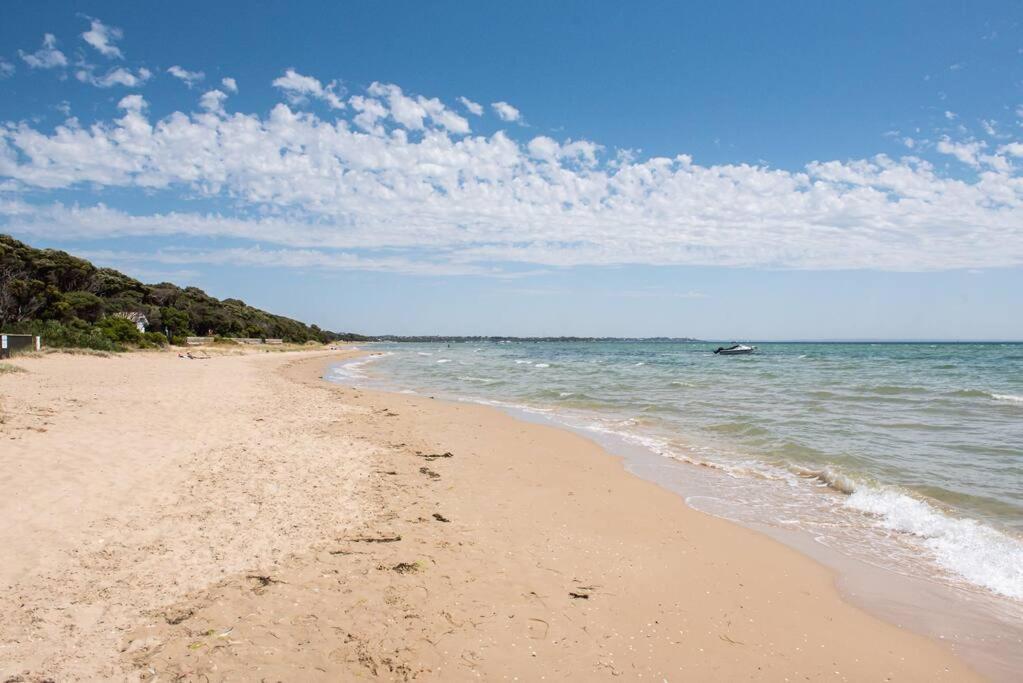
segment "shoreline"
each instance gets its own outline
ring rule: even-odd
[[[621,461],[623,471],[677,495],[689,509],[771,538],[833,573],[835,586],[842,600],[889,624],[909,630],[945,647],[978,671],[997,680],[1012,680],[1023,663],[1023,650],[1013,650],[1023,642],[1023,613],[1018,602],[975,586],[962,586],[913,574],[904,573],[820,542],[807,532],[758,523],[701,508],[693,500],[721,496],[721,486],[727,486],[718,470],[707,470],[695,462],[665,456],[644,443],[615,432],[584,427],[579,420],[562,419],[549,411],[469,396],[446,395],[441,398],[451,403],[475,405],[498,411],[517,420],[575,433]],[[353,375],[345,373],[328,382],[369,381],[368,388],[387,393],[408,393],[406,389],[360,373]],[[360,361],[335,364],[330,367],[361,366],[373,361],[372,355]],[[837,490],[823,495],[841,495]],[[717,476],[713,483],[704,479]]]
[[[690,470],[699,465],[674,461],[664,465],[664,457],[646,452],[638,454],[626,447],[622,452],[596,438],[597,443],[623,458],[626,471],[676,494],[692,509],[771,538],[832,572],[836,591],[845,602],[883,621],[925,637],[945,647],[977,670],[997,680],[1011,680],[1023,664],[1023,652],[1017,648],[1023,641],[1023,610],[1013,599],[991,593],[982,588],[957,586],[938,579],[909,574],[875,563],[837,547],[821,543],[812,535],[803,530],[787,529],[763,523],[754,523],[698,507],[694,502],[702,498],[694,492]],[[706,493],[716,492],[704,482],[696,486]],[[844,495],[832,491],[821,495]]]
[[[82,503],[76,524],[30,519],[41,530],[61,530],[55,543],[22,532],[19,547],[35,547],[35,560],[2,577],[21,597],[49,585],[3,634],[2,646],[27,657],[4,675],[56,673],[64,678],[181,675],[219,679],[259,675],[316,678],[372,674],[388,678],[593,676],[734,677],[839,676],[854,679],[887,675],[910,680],[971,680],[978,676],[941,646],[866,614],[841,599],[831,571],[766,536],[690,508],[675,494],[627,472],[618,458],[587,439],[562,429],[526,423],[491,408],[339,386],[322,380],[323,368],[349,355],[345,353],[225,357],[194,363],[164,358],[20,360],[29,372],[0,379],[15,399],[28,395],[27,378],[43,379],[52,394],[81,392],[46,417],[16,415],[1,428],[29,448],[60,437],[66,451],[120,419],[130,434],[134,418],[98,414],[94,384],[116,364],[130,383],[146,376],[152,392],[168,382],[200,405],[182,407],[171,398],[138,427],[145,433],[163,429],[167,417],[192,409],[176,426],[181,430],[197,417],[219,424],[184,433],[182,451],[166,463],[177,475],[125,482],[128,496]],[[102,549],[75,547],[76,535],[88,536],[103,524],[111,543]],[[147,458],[115,440],[101,452],[108,460]],[[51,471],[26,474],[58,479],[66,466],[58,447]],[[72,636],[53,643],[63,619],[73,624]],[[85,591],[85,579],[105,578],[99,590]],[[3,479],[4,487],[22,485],[17,472]],[[69,588],[55,583],[63,575],[79,577]],[[128,561],[141,558],[147,563],[140,574]],[[117,643],[115,656],[96,646]],[[29,637],[9,640],[16,626]],[[38,405],[54,398],[35,392]],[[230,377],[238,396],[224,391]],[[76,366],[77,378],[60,374]],[[136,602],[122,604],[127,589]]]
[[[888,623],[921,635],[948,648],[979,671],[1000,678],[1012,679],[1015,672],[1023,669],[1023,650],[1014,648],[1023,644],[1023,605],[1008,597],[992,593],[980,587],[955,585],[938,579],[903,573],[818,541],[807,531],[781,528],[763,523],[754,523],[699,507],[694,501],[720,495],[723,475],[716,472],[717,481],[693,483],[697,477],[710,474],[699,464],[667,457],[617,435],[595,432],[560,421],[545,413],[537,413],[510,406],[491,406],[517,419],[577,433],[620,460],[624,471],[679,496],[690,509],[771,538],[833,572],[835,587],[844,601]],[[839,496],[845,494],[832,490],[820,495]]]

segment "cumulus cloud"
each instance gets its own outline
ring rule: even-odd
[[[279,103],[267,113],[223,112],[224,91],[204,93],[196,112],[178,111],[153,119],[139,94],[122,98],[118,116],[84,127],[73,119],[49,131],[24,121],[0,123],[0,184],[29,192],[0,193],[0,228],[17,233],[72,239],[173,236],[179,240],[219,238],[232,241],[231,248],[175,252],[181,263],[298,264],[427,273],[507,274],[526,264],[539,267],[630,264],[697,265],[816,269],[859,268],[907,270],[1017,266],[1023,264],[1023,179],[1018,168],[1023,142],[1008,140],[993,149],[984,142],[946,138],[924,151],[948,156],[940,166],[918,156],[813,162],[791,171],[747,164],[701,165],[686,155],[644,158],[633,152],[605,151],[597,142],[538,136],[519,141],[509,134],[473,135],[439,100],[408,94],[395,85],[377,83],[349,99],[349,113],[329,119]],[[235,208],[222,214],[187,212],[135,215],[95,202],[107,188],[220,200]],[[92,201],[80,206],[47,199],[47,191],[87,191]]]
[[[325,86],[318,79],[300,74],[293,69],[289,68],[284,75],[274,80],[273,85],[284,92],[290,103],[297,105],[305,104],[311,98],[318,99],[325,102],[333,109],[345,109],[345,104],[336,93],[338,85],[336,81],[332,82]]]
[[[12,77],[16,70],[15,66],[11,63],[4,60],[0,57],[0,80]]]
[[[122,29],[105,25],[99,19],[90,19],[90,29],[81,34],[82,39],[105,57],[123,59],[123,54],[120,49],[112,44],[123,37]]]
[[[388,112],[385,106],[376,99],[357,95],[350,98],[349,103],[357,113],[353,119],[354,123],[364,131],[377,135],[383,135],[385,131],[383,126],[378,122],[387,116]]]
[[[562,162],[568,160],[574,160],[584,165],[591,166],[597,163],[596,155],[600,148],[597,144],[587,141],[578,141],[574,142],[570,140],[563,144],[547,136],[538,136],[530,141],[527,145],[528,152],[533,158],[549,162]]]
[[[102,75],[97,75],[92,65],[86,65],[76,71],[75,76],[79,81],[93,85],[100,88],[110,88],[116,86],[122,86],[132,88],[140,86],[151,78],[152,72],[143,67],[133,72],[131,69],[120,67],[112,69]]]
[[[121,109],[139,114],[149,105],[141,95],[134,94],[123,97],[119,102],[117,106]]]
[[[999,154],[1007,154],[1016,157],[1023,157],[1023,143],[1018,142],[1014,142],[1009,144],[1004,145],[999,148]]]
[[[519,110],[508,103],[503,101],[493,102],[491,106],[500,119],[507,122],[518,122],[521,118],[521,114]]]
[[[404,94],[401,88],[397,85],[374,82],[366,91],[386,103],[386,112],[393,121],[409,130],[421,130],[425,128],[427,119],[432,123],[453,133],[465,134],[469,132],[469,125],[467,120],[448,109],[437,98],[426,98],[422,96],[410,97]]]
[[[68,61],[66,57],[57,47],[57,42],[56,37],[52,34],[44,34],[41,48],[33,53],[27,53],[19,50],[19,54],[30,68],[48,69],[68,66]]]
[[[458,100],[465,108],[467,111],[476,116],[481,116],[483,113],[483,107],[482,105],[463,96],[459,96]]]
[[[200,106],[208,112],[221,114],[224,113],[224,103],[228,96],[223,92],[219,90],[212,90],[203,94],[200,99]]]
[[[189,71],[178,65],[174,65],[167,69],[167,73],[180,80],[185,83],[188,88],[192,88],[196,84],[202,81],[206,77],[203,71]]]
[[[230,77],[226,77],[221,80],[222,84],[227,91],[233,93],[238,93],[238,88],[237,83],[235,79]]]
[[[937,151],[944,154],[952,155],[960,161],[974,168],[980,168],[979,154],[986,147],[986,143],[979,141],[957,142],[951,140],[946,136],[939,141],[936,147]]]

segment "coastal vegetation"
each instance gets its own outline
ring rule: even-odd
[[[41,335],[48,346],[88,348],[113,352],[127,347],[144,348],[167,344],[168,336],[176,343],[183,343],[186,336],[272,338],[297,343],[367,339],[361,335],[336,333],[255,308],[238,299],[218,299],[195,287],[180,287],[171,283],[145,284],[113,269],[97,267],[88,261],[58,250],[34,248],[7,235],[0,234],[0,328],[5,332]],[[135,321],[144,315],[146,332],[140,331]]]

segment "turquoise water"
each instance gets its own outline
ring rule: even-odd
[[[806,530],[818,541],[883,566],[1023,601],[1023,344],[764,343],[754,356],[713,356],[714,343],[513,343],[374,344],[382,354],[334,370],[336,378],[533,411],[575,428],[626,440],[677,461],[705,465],[700,495],[690,498],[693,506],[740,521]]]

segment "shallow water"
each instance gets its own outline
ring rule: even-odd
[[[753,356],[723,357],[710,353],[717,344],[624,342],[576,343],[512,343],[400,344],[375,345],[387,354],[373,363],[336,371],[420,392],[481,401],[543,413],[564,424],[595,433],[612,434],[669,458],[714,467],[726,475],[728,494],[691,501],[694,506],[740,521],[806,530],[822,543],[884,567],[982,590],[1017,601],[1023,600],[1023,344],[974,344],[770,343]]]

